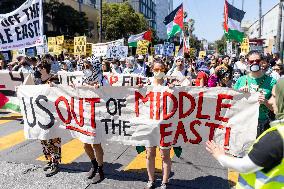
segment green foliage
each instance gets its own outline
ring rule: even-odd
[[[21,6],[26,0],[0,0],[0,14],[3,14],[11,12]]]
[[[226,44],[226,37],[224,34],[221,39],[216,41],[215,40],[215,45],[217,48],[217,52],[220,54],[224,55],[225,54]]]
[[[66,36],[74,36],[76,33],[80,35],[84,35],[88,30],[88,21],[86,16],[84,12],[79,12],[71,7],[72,6],[65,5],[64,3],[60,3],[55,0],[51,0],[50,2],[46,3],[44,3],[44,10],[43,8],[44,14],[44,21],[46,22],[50,22],[52,25],[55,31],[51,32],[45,32],[46,35],[51,36],[62,35],[62,34]]]
[[[197,50],[198,52],[201,48],[201,41],[199,40],[198,39],[194,34],[191,38],[190,36],[189,42],[190,48],[193,48]]]
[[[146,20],[142,14],[138,13],[136,13],[132,7],[126,2],[127,3],[104,3],[103,6],[103,24],[102,28],[104,37],[107,40],[113,40],[118,39],[123,37],[127,39],[130,35],[139,33],[144,31],[148,29],[148,25]]]

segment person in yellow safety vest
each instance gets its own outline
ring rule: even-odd
[[[213,141],[206,141],[206,148],[219,162],[222,166],[233,169],[241,173],[236,187],[238,189],[284,189],[284,79],[280,79],[274,87],[272,91],[272,96],[269,100],[268,103],[272,105],[277,120],[270,123],[271,128],[267,130],[258,137],[254,144],[251,148],[249,152],[245,157],[241,158],[230,157],[226,155],[223,148],[219,146]]]

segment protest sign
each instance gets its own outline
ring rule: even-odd
[[[200,51],[199,54],[199,58],[204,58],[206,55],[206,51]]]
[[[249,39],[247,38],[243,38],[243,40],[241,44],[241,53],[246,54],[249,52],[250,48],[249,43]]]
[[[59,85],[55,87],[51,87],[48,85],[41,85],[37,86],[20,86],[18,94],[21,101],[21,110],[23,115],[25,136],[28,139],[48,139],[58,137],[59,135],[58,129],[62,128],[70,131],[73,137],[77,138],[83,142],[93,144],[103,143],[107,140],[119,142],[126,145],[153,146],[159,146],[166,147],[170,146],[197,145],[208,140],[214,139],[219,144],[228,149],[231,154],[238,155],[243,154],[255,139],[258,119],[258,103],[256,94],[246,94],[226,88],[211,88],[183,87],[171,89],[167,87],[149,87],[145,88],[121,87],[103,87],[96,89],[90,86],[86,86],[75,88]]]
[[[56,39],[56,44],[59,45],[63,45],[64,43],[64,35],[60,36],[57,36]]]
[[[101,45],[93,44],[92,47],[92,55],[94,55],[96,57],[102,57],[107,55],[108,45],[104,45],[106,44]]]
[[[48,52],[52,54],[54,53],[54,49],[56,45],[56,37],[48,37]]]
[[[5,61],[9,61],[10,57],[9,59],[9,53],[7,52],[2,52],[2,56],[3,55]]]
[[[86,48],[86,56],[91,57],[92,55],[92,45],[94,44],[90,43],[87,43]]]
[[[128,54],[128,46],[121,46],[113,45],[109,45],[107,51],[107,58],[114,58],[118,59],[122,58],[126,58]]]
[[[144,55],[148,54],[148,49],[149,41],[145,40],[139,40],[137,44],[136,54],[140,55]]]
[[[43,39],[43,44],[42,45],[36,46],[37,55],[43,55],[48,53],[48,47],[46,37],[44,34]]]
[[[26,51],[26,56],[31,57],[35,57],[36,55],[35,47],[30,47],[32,48],[27,48]]]
[[[163,53],[163,44],[157,44],[159,45],[154,45],[155,53],[155,55],[162,55]]]
[[[54,55],[60,55],[63,51],[63,47],[60,45],[55,45],[54,48]]]
[[[163,48],[163,55],[168,56],[173,56],[174,54],[174,50],[175,48],[174,43],[165,42]]]
[[[86,36],[81,36],[79,37],[74,37],[74,55],[86,55]]]
[[[22,48],[28,48],[34,46],[43,44],[43,27],[42,4],[42,0],[28,0],[18,8],[10,13],[4,14],[0,14],[0,51],[10,50]]]
[[[69,40],[71,39],[67,40],[64,40],[63,49],[64,53],[73,54],[74,52],[74,40]]]

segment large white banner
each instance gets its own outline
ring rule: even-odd
[[[42,0],[28,0],[17,9],[12,12],[5,14],[0,14],[0,51],[10,50],[24,48],[28,48],[34,46],[43,44],[43,23]]]
[[[132,87],[102,87],[97,89],[90,86],[75,88],[59,85],[55,87],[51,87],[48,85],[40,85],[38,86],[20,86],[18,96],[21,102],[21,108],[25,125],[24,124],[25,136],[28,139],[48,139],[56,137],[60,137],[58,130],[62,128],[70,131],[73,137],[90,144],[102,143],[106,140],[115,141],[127,145],[152,146],[161,146],[165,147],[172,146],[195,145],[200,144],[208,140],[215,140],[232,154],[237,155],[242,155],[255,139],[258,119],[258,103],[256,94],[246,94],[226,88],[209,88],[187,87],[172,88],[164,87],[146,87],[142,88]]]
[[[109,42],[104,43],[100,43],[92,44],[92,55],[96,56],[97,57],[107,56],[108,52],[108,47],[113,45],[116,46],[123,46],[124,44],[124,40],[123,38],[121,39]]]

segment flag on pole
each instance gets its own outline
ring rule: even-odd
[[[173,11],[167,16],[165,17],[164,24],[166,25],[167,29],[167,31],[168,39],[175,36],[178,33],[182,32],[184,19],[183,10],[183,4],[181,4]]]
[[[152,31],[150,30],[143,32],[139,34],[133,35],[130,36],[128,40],[128,46],[131,47],[137,47],[137,44],[139,40],[146,40],[151,42],[152,38]]]
[[[244,32],[242,32],[241,26],[241,22],[244,17],[245,13],[244,11],[238,9],[232,5],[227,2],[227,0],[225,0],[224,11],[224,28],[227,39],[233,39],[241,43],[244,37]]]

